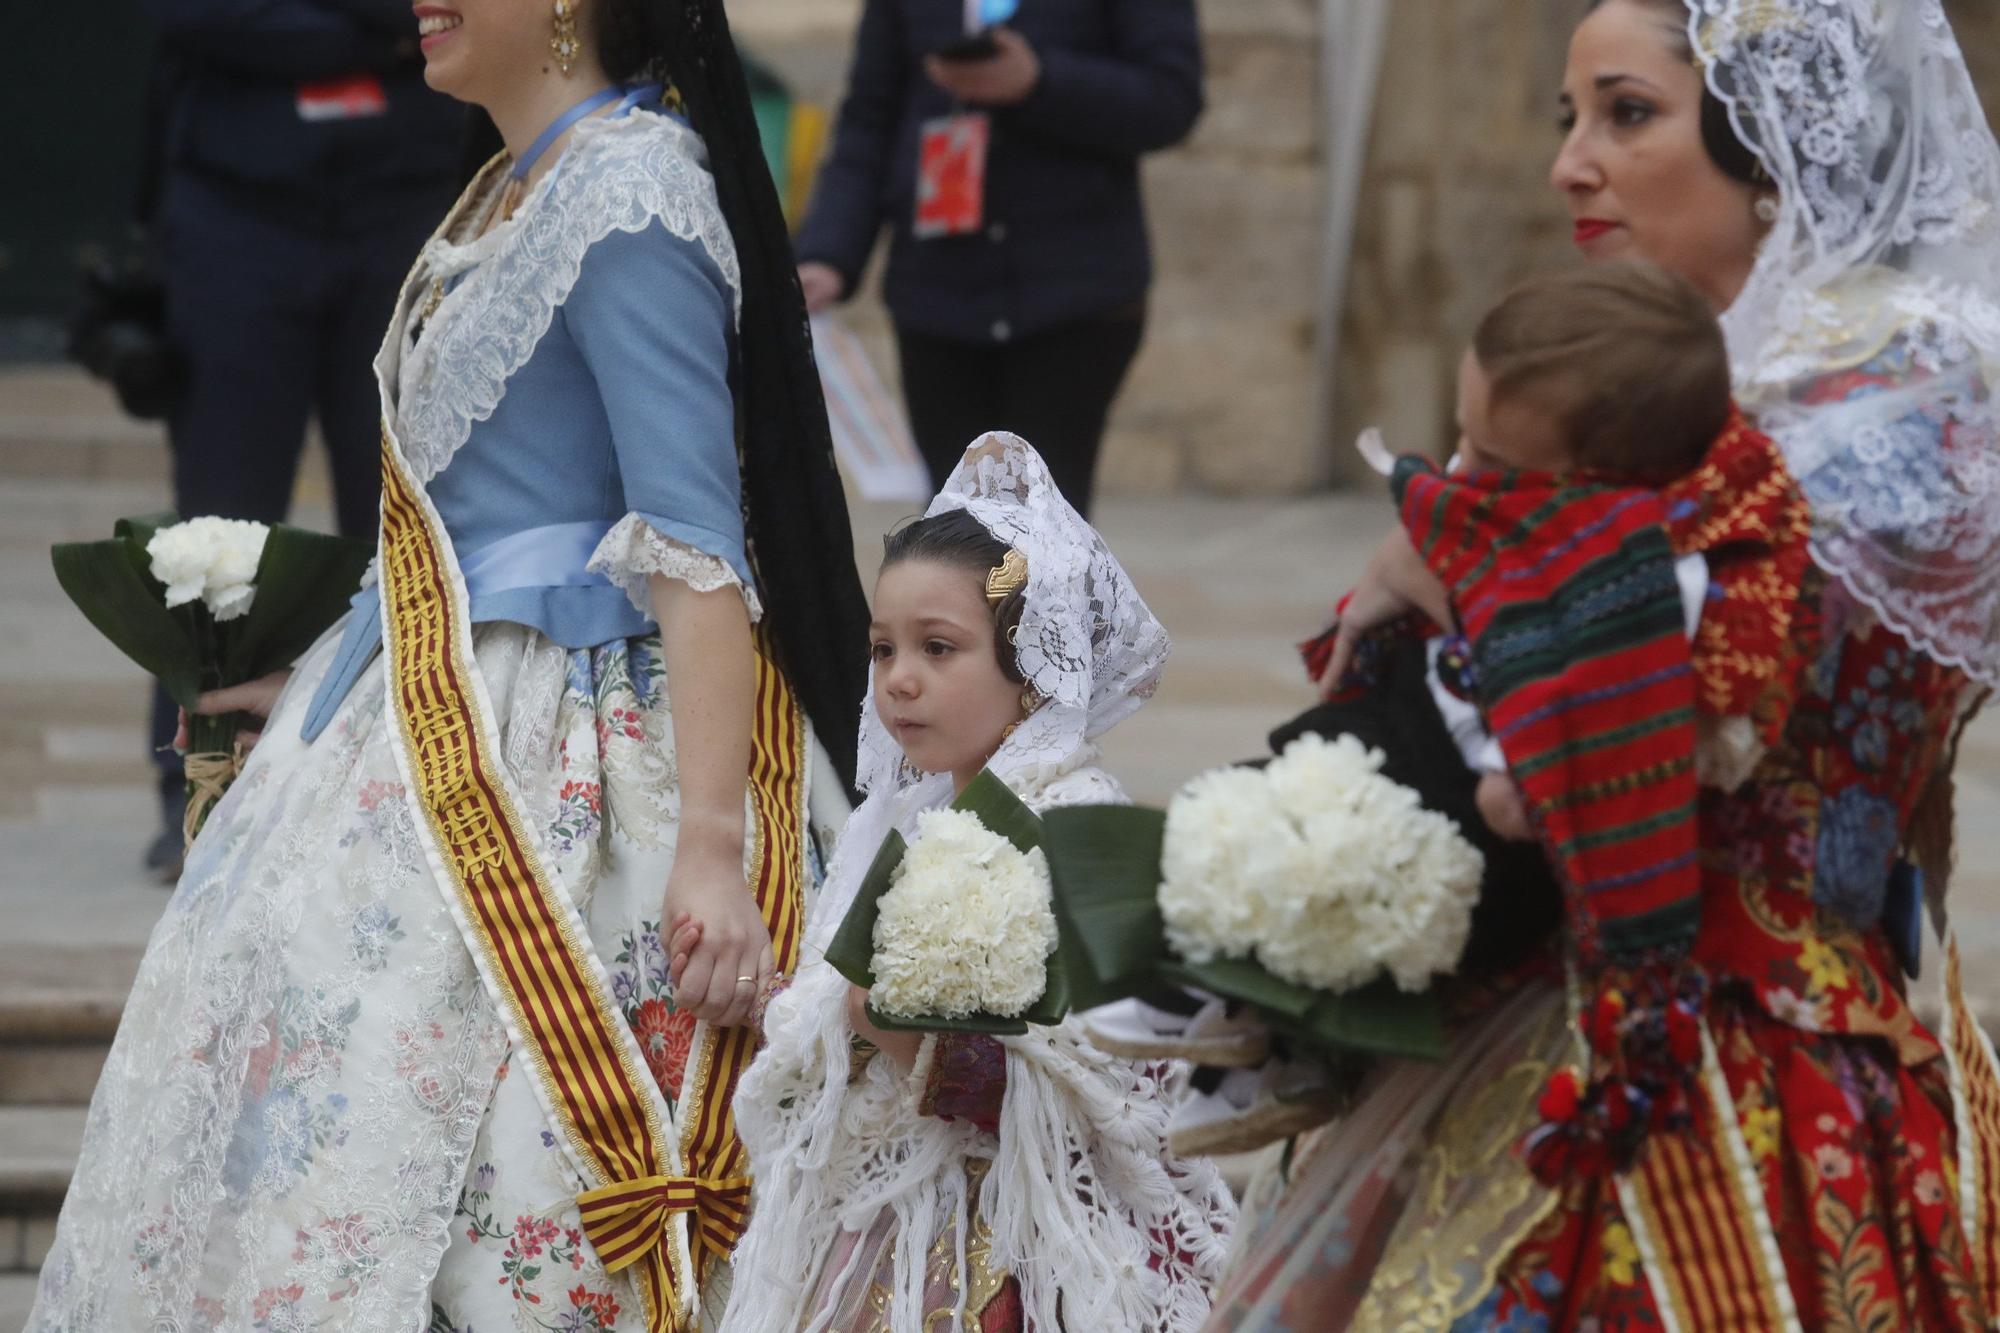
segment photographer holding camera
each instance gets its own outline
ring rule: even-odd
[[[368,536],[375,530],[379,497],[379,407],[371,365],[402,278],[454,193],[464,135],[463,108],[425,86],[415,17],[407,0],[268,0],[252,8],[229,0],[144,0],[159,33],[165,78],[158,132],[159,207],[153,235],[164,298],[133,270],[101,272],[72,340],[72,353],[114,384],[129,412],[167,416],[178,512],[276,523],[287,516],[309,417],[317,418],[329,458],[338,526],[344,534]],[[152,740],[159,768],[163,830],[147,854],[148,867],[173,880],[180,864],[183,781],[171,744],[177,710],[157,693]]]

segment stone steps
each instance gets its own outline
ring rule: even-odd
[[[17,1329],[24,1327],[31,1311],[36,1289],[36,1280],[32,1273],[0,1271],[0,1328]]]
[[[0,478],[60,478],[92,482],[165,482],[169,464],[164,429],[158,422],[139,422],[123,415],[107,387],[94,383],[73,366],[17,366],[0,373]]]
[[[0,1106],[0,1275],[31,1275],[39,1270],[52,1242],[56,1220],[82,1144],[86,1114],[84,1107],[34,1107]]]
[[[83,1138],[86,1110],[115,1034],[137,960],[136,946],[108,944],[101,947],[0,948],[0,1050],[0,1329],[25,1321],[32,1294],[31,1278],[46,1257]]]
[[[13,1107],[79,1107],[87,1105],[103,1066],[124,1005],[124,992],[107,985],[101,989],[41,986],[14,980],[0,996],[0,1114]],[[124,956],[96,960],[99,970],[123,972]]]

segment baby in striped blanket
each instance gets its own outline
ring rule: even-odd
[[[1457,468],[1543,473],[1618,485],[1669,487],[1698,468],[1732,419],[1729,367],[1722,333],[1704,297],[1688,282],[1648,263],[1620,262],[1570,270],[1531,280],[1515,289],[1484,318],[1459,370]],[[1495,833],[1524,842],[1534,837],[1519,790],[1509,776],[1499,742],[1489,733],[1472,689],[1471,656],[1460,636],[1439,634],[1426,642],[1430,691],[1469,767],[1481,774],[1478,808]],[[1693,550],[1678,556],[1674,566],[1689,640],[1696,638],[1710,582],[1706,556]]]

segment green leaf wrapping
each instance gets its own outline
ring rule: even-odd
[[[887,890],[907,850],[907,842],[899,831],[892,829],[882,843],[861,882],[853,902],[826,950],[826,960],[853,984],[870,989],[875,985],[872,965],[874,953],[873,936],[879,913],[879,899]]]
[[[1077,960],[1078,943],[1063,931],[1058,913],[1058,947],[1049,959],[1047,979],[1042,997],[1023,1014],[1012,1019],[983,1013],[954,1019],[928,1016],[914,1020],[882,1016],[871,1003],[868,1008],[869,1020],[885,1031],[930,1031],[1022,1035],[1032,1025],[1050,1026],[1061,1022],[1072,1006],[1072,974],[1082,966]],[[909,846],[899,831],[889,832],[857,889],[855,899],[827,948],[826,960],[853,984],[872,990],[875,929],[881,895],[888,890]],[[991,771],[981,771],[952,804],[952,808],[972,813],[987,827],[1024,852],[1043,845],[1043,822]]]
[[[292,665],[346,611],[376,548],[373,542],[325,535],[286,525],[273,525],[263,549],[256,579],[258,592],[247,614],[225,627],[230,631],[222,667],[226,684],[252,680]]]
[[[1446,1052],[1441,1006],[1433,993],[1406,994],[1386,977],[1358,990],[1337,995],[1286,981],[1253,960],[1221,958],[1198,964],[1175,957],[1167,945],[1158,899],[1166,818],[1163,811],[1131,806],[1085,806],[1053,810],[1044,818],[1045,838],[1063,937],[1074,941],[1085,998],[1078,1009],[1167,987],[1191,987],[1255,1006],[1277,1032],[1335,1055],[1364,1054],[1437,1060]]]
[[[50,556],[60,586],[91,624],[125,655],[158,679],[179,706],[190,709],[201,690],[252,680],[290,665],[343,614],[375,548],[372,542],[323,535],[287,525],[272,525],[258,566],[256,596],[246,616],[216,626],[192,606],[170,611],[164,604],[165,586],[152,576],[147,546],[158,530],[180,521],[170,512],[118,519],[111,540],[54,545]]]
[[[1108,1000],[1129,994],[1133,985],[1145,982],[1165,952],[1163,919],[1158,905],[1159,866],[1165,827],[1164,812],[1135,805],[1056,808],[1044,816],[1044,845],[1055,885],[1059,925],[1065,936],[1076,940],[1084,984]]]
[[[90,623],[119,650],[162,683],[169,695],[183,708],[191,708],[202,686],[202,663],[187,625],[164,605],[164,587],[150,575],[143,541],[127,532],[131,519],[119,523],[119,535],[107,541],[57,544],[50,553],[57,582]]]

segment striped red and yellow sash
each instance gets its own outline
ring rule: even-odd
[[[1708,1095],[1695,1132],[1652,1134],[1637,1164],[1619,1182],[1620,1202],[1640,1251],[1655,1300],[1669,1333],[1775,1333],[1800,1327],[1766,1204],[1711,1036],[1703,1032],[1703,1084]]]
[[[679,1333],[699,1324],[699,1284],[714,1259],[727,1259],[748,1220],[749,1179],[729,1104],[756,1042],[750,1029],[697,1029],[692,1057],[695,1069],[678,1127],[623,1018],[573,902],[556,879],[497,762],[497,734],[473,658],[467,609],[441,523],[384,432],[381,580],[392,700],[399,728],[398,758],[455,917],[570,1160],[589,1187],[578,1196],[584,1229],[608,1270],[636,1269],[653,1333]],[[807,733],[784,677],[759,645],[750,797],[755,826],[749,878],[784,972],[796,967],[803,905]]]

